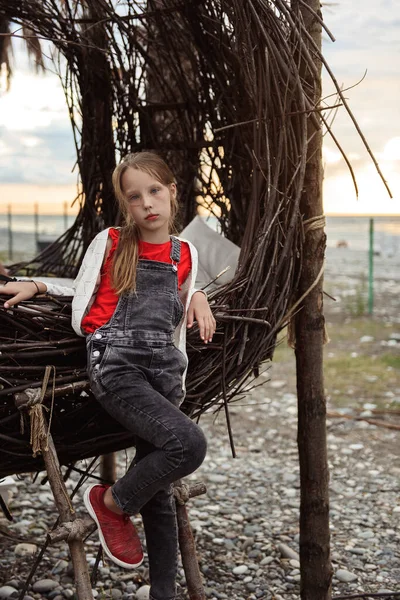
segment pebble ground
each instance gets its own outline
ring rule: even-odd
[[[299,598],[300,582],[299,557],[299,471],[296,441],[297,413],[293,368],[275,364],[258,379],[260,384],[248,396],[232,403],[230,408],[237,458],[232,458],[223,413],[203,415],[201,422],[209,442],[208,455],[202,467],[190,479],[207,483],[207,494],[194,499],[188,504],[207,598],[211,600],[293,600]],[[333,576],[333,596],[362,593],[400,593],[400,432],[345,418],[351,411],[342,406],[335,409],[344,416],[327,421],[330,477],[330,517]],[[40,475],[34,482],[30,474],[18,480],[10,505],[15,521],[10,524],[0,516],[0,599],[18,597],[25,578],[49,529],[55,521],[55,509],[49,487]],[[48,548],[24,599],[62,600],[74,598],[73,574],[66,545],[58,544]],[[109,562],[100,565],[97,582],[93,591],[94,597],[115,600],[148,600],[148,570],[146,561],[135,573],[122,570]],[[346,296],[354,294],[365,265],[333,248],[328,253],[327,273],[337,302],[326,306],[334,318],[329,335],[334,338],[335,327],[340,325]],[[400,280],[396,264],[384,259],[376,264],[377,290],[375,315],[398,332]],[[94,534],[85,542],[90,569],[95,561],[98,543]],[[392,407],[400,409],[400,378],[399,385],[386,392]],[[400,336],[397,332],[386,342],[385,351],[399,353]],[[178,582],[179,600],[187,598],[183,570],[180,566]],[[130,453],[118,454],[119,475],[123,475]],[[80,493],[75,501],[78,512],[85,513]],[[66,484],[71,491],[78,477],[74,475]],[[365,415],[370,416],[371,406],[365,398]]]
[[[250,396],[232,405],[231,414],[237,458],[232,458],[223,415],[205,414],[201,423],[209,441],[208,455],[203,465],[191,479],[207,483],[207,494],[191,501],[189,507],[207,598],[237,600],[291,600],[299,597],[300,576],[298,550],[299,472],[296,442],[296,395],[285,390],[287,382],[276,380],[254,390]],[[336,419],[328,422],[328,445],[330,472],[331,533],[334,595],[361,592],[400,592],[400,549],[399,544],[400,482],[399,433],[361,422]],[[40,476],[34,483],[29,475],[20,480],[10,506],[16,521],[9,525],[1,518],[0,527],[8,529],[8,535],[0,536],[0,598],[15,598],[48,528],[54,523],[55,512],[48,484],[41,485]],[[47,551],[25,598],[60,600],[74,597],[73,575],[66,547],[59,543]],[[100,567],[94,596],[107,598],[145,600],[148,596],[148,572],[146,563],[133,575],[108,562]],[[98,546],[95,534],[86,543],[89,564],[93,566]],[[179,574],[180,597],[186,598],[184,574],[181,567]],[[126,453],[119,453],[119,472],[123,472],[127,459]],[[84,512],[81,494],[76,501],[77,510]],[[74,475],[68,484],[71,489],[74,484]],[[267,381],[268,372],[262,377]]]

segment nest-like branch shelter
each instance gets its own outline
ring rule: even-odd
[[[183,409],[197,419],[208,407],[224,408],[243,391],[252,376],[257,375],[260,364],[272,357],[277,338],[295,298],[302,263],[303,225],[299,207],[304,187],[308,141],[306,128],[310,119],[320,128],[323,116],[308,78],[300,77],[300,61],[314,74],[317,90],[319,83],[315,60],[321,58],[317,47],[312,56],[306,46],[310,41],[299,11],[284,0],[147,0],[130,0],[121,5],[110,0],[22,0],[16,4],[0,0],[0,17],[24,26],[34,39],[51,39],[75,138],[79,176],[79,213],[72,227],[32,262],[12,266],[12,272],[37,277],[47,275],[75,277],[88,244],[100,229],[120,222],[111,186],[111,174],[121,155],[146,149],[158,151],[175,170],[181,202],[179,227],[187,225],[201,206],[217,219],[222,233],[241,247],[239,265],[233,280],[210,295],[219,326],[213,343],[201,348],[195,329],[188,334],[189,368],[187,394]],[[14,404],[15,393],[41,386],[46,365],[56,366],[54,389],[47,391],[44,404],[52,405],[51,431],[62,463],[131,446],[131,435],[105,417],[86,384],[84,342],[75,336],[69,323],[70,302],[37,298],[10,311],[0,310],[0,476],[40,468],[40,458],[32,458],[27,433],[21,433],[20,415]]]

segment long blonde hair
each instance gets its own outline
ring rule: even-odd
[[[131,168],[145,172],[156,179],[166,187],[176,183],[175,178],[168,166],[162,158],[153,152],[139,152],[126,155],[121,162],[115,169],[112,176],[112,181],[115,194],[122,215],[125,223],[121,229],[118,245],[114,255],[112,265],[111,282],[115,292],[119,295],[136,289],[136,274],[139,254],[138,247],[140,232],[130,213],[128,202],[121,185],[122,176],[127,169]],[[170,193],[171,214],[169,226],[171,231],[178,208],[178,203],[175,194]]]

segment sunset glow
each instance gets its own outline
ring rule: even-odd
[[[353,167],[359,188],[359,197],[357,201],[352,179],[341,153],[327,134],[324,139],[323,161],[325,174],[324,189],[324,205],[326,214],[400,214],[400,96],[398,51],[399,41],[398,28],[400,8],[396,5],[387,13],[384,0],[354,0],[354,2],[324,6],[324,19],[337,38],[334,44],[324,37],[324,54],[342,87],[346,90],[345,95],[392,192],[394,199],[390,198],[353,124],[342,106],[336,115],[333,128],[337,137]],[[62,213],[65,201],[70,207],[76,195],[77,172],[71,172],[77,158],[63,90],[58,77],[50,70],[45,74],[33,74],[21,45],[17,42],[15,48],[15,67],[10,90],[6,92],[3,85],[0,97],[0,212],[5,212],[10,204],[14,213],[32,212],[34,204],[38,204],[42,213]],[[325,72],[323,79],[323,94],[333,106],[336,102],[333,87]]]

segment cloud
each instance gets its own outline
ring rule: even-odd
[[[325,161],[324,170],[324,205],[326,213],[378,214],[400,214],[400,161],[397,154],[400,142],[389,140],[382,153],[377,154],[381,170],[393,194],[393,198],[390,197],[371,160],[359,157],[351,160],[359,191],[358,200],[349,169],[342,158],[334,162]]]
[[[325,6],[323,13],[325,22],[337,39],[335,43],[329,42],[326,33],[323,48],[324,55],[340,85],[346,88],[357,83],[367,71],[365,78],[358,86],[344,93],[361,128],[373,150],[378,152],[390,137],[400,134],[400,70],[398,58],[400,51],[400,3],[390,0],[352,0],[352,2],[343,1],[339,4]],[[335,133],[348,152],[365,153],[359,140],[353,124],[342,107],[334,124]],[[334,87],[325,71],[323,81],[323,91],[326,96],[334,91]],[[330,98],[329,102],[333,102],[334,98]]]
[[[388,2],[387,0],[354,0],[350,2],[345,1],[332,6],[326,5],[323,10],[324,21],[337,39],[333,44],[325,33],[324,35],[323,52],[326,59],[333,70],[339,82],[347,86],[356,83],[363,75],[367,69],[367,81],[399,80],[399,64],[398,57],[400,49],[400,4]],[[325,74],[324,83],[327,88],[329,79]],[[372,105],[374,100],[371,95],[369,101]],[[363,90],[367,93],[363,81]]]
[[[398,177],[395,170],[400,146],[391,140],[400,138],[400,65],[398,58],[400,49],[400,3],[396,0],[341,0],[337,3],[323,6],[324,21],[338,40],[333,44],[324,33],[323,52],[339,83],[345,87],[354,85],[368,71],[365,80],[354,88],[344,93],[372,150],[382,160],[382,167],[389,181],[399,194]],[[53,74],[34,76],[19,45],[16,54],[15,74],[10,92],[0,97],[0,182],[35,184],[76,184],[76,175],[70,173],[75,161],[75,149],[64,94],[58,78]],[[333,126],[334,132],[361,180],[362,194],[368,195],[368,189],[374,190],[365,206],[370,206],[380,198],[386,198],[386,193],[375,171],[367,152],[345,110],[340,108]],[[354,196],[350,175],[333,142],[326,135],[325,144],[327,202],[345,211],[347,199]],[[323,92],[326,96],[335,90],[325,72],[323,79]],[[387,204],[393,212],[400,212],[399,201]],[[335,104],[335,98],[329,98],[328,103]],[[337,198],[337,190],[340,190],[340,203]]]
[[[27,59],[21,51],[20,44],[15,54],[17,66],[11,84],[11,91],[1,94],[0,100],[0,183],[19,183],[48,185],[52,184],[68,185],[76,183],[76,174],[70,174],[77,158],[64,93],[59,79],[54,73],[48,72],[39,75],[27,70]]]
[[[73,184],[76,180],[76,175],[71,173],[75,160],[75,152],[72,142],[70,130],[61,122],[57,127],[53,126],[43,127],[35,129],[33,134],[32,130],[24,131],[8,131],[4,126],[0,127],[0,183],[29,183],[46,185],[51,184]]]

